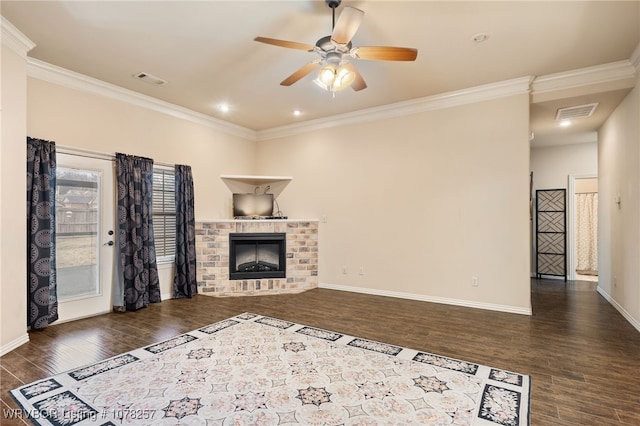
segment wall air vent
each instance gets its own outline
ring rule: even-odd
[[[558,108],[555,119],[556,121],[571,120],[579,118],[583,118],[590,117],[594,112],[598,105],[598,103],[591,103],[577,106],[562,108]]]
[[[141,73],[134,74],[133,77],[151,84],[159,86],[165,85],[168,82],[148,73],[140,72]]]

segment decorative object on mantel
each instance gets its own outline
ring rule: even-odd
[[[244,313],[152,345],[119,355],[101,362],[35,382],[10,391],[24,412],[32,414],[31,420],[40,425],[131,424],[259,424],[268,425],[291,424],[434,424],[529,426],[530,376],[361,338],[251,313]]]

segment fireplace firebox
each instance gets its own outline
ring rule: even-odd
[[[286,278],[286,233],[231,233],[229,236],[229,280],[272,278]]]

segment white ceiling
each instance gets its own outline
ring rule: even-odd
[[[323,1],[50,1],[1,1],[1,14],[37,45],[28,56],[257,131],[264,130],[526,76],[545,76],[620,61],[629,61],[640,42],[640,1],[502,1],[344,1],[337,11],[338,16],[345,4],[365,11],[364,21],[352,41],[354,46],[380,45],[413,47],[419,50],[416,62],[354,61],[369,87],[357,93],[349,89],[332,96],[312,83],[312,74],[290,87],[279,86],[280,81],[315,58],[317,54],[258,43],[252,38],[262,36],[311,44],[331,33],[331,11]],[[584,92],[568,91],[566,96],[542,97],[532,104],[532,129],[539,144],[585,142],[628,92],[629,85]],[[553,120],[557,108],[585,102],[601,102],[593,118],[583,119],[574,128],[560,130]],[[131,77],[142,71],[169,81],[166,85],[157,87]],[[471,40],[476,33],[486,33],[490,38],[481,44]],[[221,103],[227,103],[231,110],[224,114],[218,108]],[[302,111],[300,118],[292,115],[294,108]]]

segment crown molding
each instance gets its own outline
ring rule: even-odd
[[[8,47],[23,58],[27,59],[27,53],[37,45],[33,42],[4,17],[0,15],[1,21],[1,31],[2,44]]]
[[[256,140],[256,131],[227,122],[177,105],[96,79],[32,58],[27,58],[27,76],[46,81],[66,87],[102,96],[152,110],[177,118],[182,119],[214,129],[223,133],[249,140]]]
[[[599,65],[558,73],[536,77],[532,84],[532,95],[538,95],[560,90],[564,90],[592,85],[611,83],[627,80],[635,80],[637,69],[629,59],[615,62]]]
[[[521,94],[528,93],[533,77],[528,76],[441,94],[352,112],[304,122],[297,124],[284,126],[258,131],[257,136],[258,141],[291,136],[312,131],[375,121],[408,115],[480,102]]]
[[[558,91],[598,85],[614,84],[633,87],[640,64],[640,43],[630,59],[606,64],[537,77],[528,76],[469,88],[421,98],[288,125],[257,131],[230,123],[192,110],[96,79],[35,59],[27,57],[27,76],[98,95],[156,111],[177,118],[193,122],[250,141],[260,141],[297,135],[314,131],[381,120],[491,100],[526,93],[539,97],[549,96]],[[26,49],[34,45],[7,21],[2,17],[3,45],[5,41],[5,26],[12,35],[15,31],[19,36],[13,38]]]

